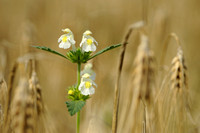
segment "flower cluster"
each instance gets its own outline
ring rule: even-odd
[[[92,69],[92,64],[90,63],[86,64],[82,72],[81,69],[81,65],[98,56],[101,54],[118,47],[122,45],[121,44],[113,45],[107,47],[93,54],[93,52],[97,49],[96,47],[98,44],[96,40],[91,36],[92,32],[88,30],[86,30],[83,34],[82,40],[79,47],[76,48],[75,43],[77,42],[74,40],[74,36],[72,32],[69,28],[68,28],[61,30],[65,33],[58,38],[59,48],[67,49],[71,47],[72,47],[72,50],[66,51],[68,52],[64,55],[54,50],[44,46],[32,46],[34,47],[57,55],[64,58],[73,63],[77,63],[77,84],[76,84],[72,86],[68,87],[68,96],[67,96],[70,101],[67,101],[66,104],[69,112],[71,116],[77,113],[77,115],[78,116],[80,116],[80,113],[78,113],[82,109],[85,104],[87,99],[89,99],[91,95],[95,93],[95,88],[93,87],[97,87],[96,83],[94,82],[96,74],[95,73]],[[76,117],[79,119],[80,117]]]
[[[91,97],[89,96],[95,93],[95,89],[94,86],[97,87],[96,83],[94,82],[96,74],[95,73],[92,69],[92,65],[91,63],[87,63],[84,68],[81,72],[80,74],[81,78],[80,83],[77,87],[77,85],[69,87],[68,90],[68,98],[74,101],[77,100],[81,100],[85,101],[89,98]]]
[[[80,47],[81,47],[83,52],[91,52],[96,51],[96,45],[98,45],[97,41],[91,36],[92,32],[88,30],[84,32],[83,35],[81,43],[80,42]],[[66,34],[64,34],[58,39],[59,47],[60,48],[68,49],[69,48],[72,46],[73,51],[76,51],[75,43],[76,43],[74,39],[74,36],[72,32],[69,28],[64,29],[62,31]]]
[[[94,94],[95,90],[93,86],[93,85],[97,87],[96,83],[94,82],[96,74],[95,73],[92,69],[92,65],[93,64],[89,63],[85,65],[84,69],[81,73],[81,82],[78,89],[79,89],[82,95],[90,95]]]

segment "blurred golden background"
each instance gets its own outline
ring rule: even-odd
[[[150,45],[155,54],[158,66],[164,43],[169,33],[174,32],[178,35],[182,45],[188,69],[189,85],[191,99],[192,113],[195,117],[196,121],[200,122],[200,104],[199,100],[200,94],[200,57],[199,53],[200,31],[200,1],[196,0],[156,0],[152,1],[148,0],[60,0],[0,0],[0,73],[7,81],[12,66],[15,60],[29,52],[37,54],[37,71],[42,88],[44,101],[51,117],[50,127],[53,125],[57,133],[63,132],[68,133],[75,132],[75,125],[76,121],[75,116],[71,117],[69,114],[65,103],[67,94],[66,88],[76,83],[76,65],[62,58],[49,53],[31,48],[30,45],[37,45],[49,47],[64,54],[69,50],[59,49],[57,41],[62,33],[61,29],[70,28],[74,34],[77,47],[82,39],[82,35],[85,30],[91,30],[98,43],[97,52],[109,45],[121,43],[128,28],[131,24],[145,19],[147,15],[147,24],[146,28],[150,41]],[[96,125],[96,130],[103,133],[111,131],[112,114],[114,90],[116,79],[120,47],[109,52],[99,56],[93,60],[94,70],[96,73],[96,82],[98,86],[95,93],[86,105],[81,113],[81,133],[87,130],[89,123]],[[131,69],[138,45],[138,34],[134,31],[127,47],[122,75],[121,93],[126,92],[127,81],[132,73]],[[174,55],[175,57],[177,47],[173,41],[171,41],[167,53],[165,64],[169,66]]]

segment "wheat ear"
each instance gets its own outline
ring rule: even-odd
[[[4,113],[6,106],[7,94],[8,90],[7,89],[7,85],[3,77],[0,79],[0,130],[2,133],[3,127],[4,117]]]
[[[124,107],[130,109],[126,109],[126,114],[122,120],[123,122],[121,123],[129,123],[124,125],[122,128],[124,132],[135,132],[139,131],[136,128],[136,121],[134,120],[139,120],[135,118],[138,110],[141,106],[138,105],[144,105],[141,107],[145,109],[140,112],[144,112],[145,115],[141,114],[141,118],[143,118],[145,123],[144,125],[146,126],[144,131],[148,130],[149,133],[150,128],[149,124],[150,110],[153,100],[152,100],[154,88],[154,70],[154,58],[153,53],[150,49],[149,46],[148,37],[142,33],[141,38],[141,42],[138,48],[136,57],[134,61],[134,68],[131,88],[127,91],[133,93],[129,95],[128,100],[130,100],[130,107]],[[141,122],[140,125],[142,124]]]
[[[12,129],[14,132],[15,133],[34,133],[35,125],[34,126],[35,121],[34,114],[34,105],[32,97],[32,94],[29,88],[28,84],[28,80],[25,78],[21,78],[19,82],[19,84],[16,89],[15,95],[14,95],[12,104],[11,115],[12,119],[13,119],[11,123],[12,127]]]

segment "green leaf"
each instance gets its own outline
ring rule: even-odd
[[[71,116],[72,116],[81,110],[83,106],[84,106],[86,102],[81,100],[77,100],[75,101],[68,101],[66,102],[68,110]]]
[[[69,60],[71,60],[69,58],[65,56],[60,53],[49,48],[44,46],[31,46],[36,48],[39,49],[50,52],[54,54],[56,54]]]
[[[88,59],[89,60],[105,52],[118,47],[122,45],[120,44],[115,44],[117,45],[113,45],[105,48],[99,51]]]

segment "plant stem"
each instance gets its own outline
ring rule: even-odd
[[[77,126],[76,133],[79,133],[80,121],[80,112],[81,111],[77,112]]]
[[[80,84],[80,74],[81,68],[81,64],[79,61],[77,71],[77,90]],[[77,112],[77,118],[76,129],[76,133],[79,133],[80,121],[80,112],[81,111]]]
[[[78,63],[77,74],[77,87],[79,87],[80,83],[80,75],[81,67],[81,63]]]

